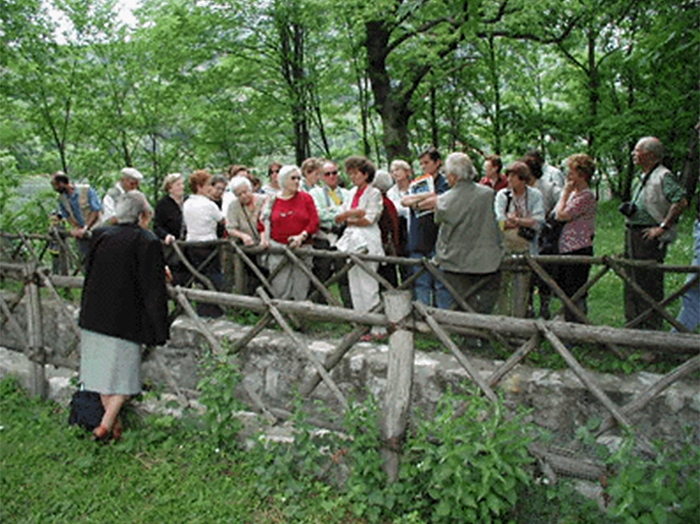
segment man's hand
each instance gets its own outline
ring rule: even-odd
[[[666,230],[661,227],[650,227],[643,231],[642,235],[645,240],[651,240],[659,238]]]

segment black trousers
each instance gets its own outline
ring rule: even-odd
[[[591,265],[587,264],[553,264],[551,268],[550,272],[557,284],[568,297],[572,297],[588,280]],[[593,247],[587,247],[565,253],[560,254],[564,256],[593,256]],[[587,313],[586,299],[588,295],[584,295],[576,304],[584,313]],[[565,307],[565,320],[571,322],[577,322],[579,321],[569,309]]]
[[[634,260],[645,260],[663,263],[665,258],[667,245],[658,241],[658,239],[646,240],[643,236],[644,227],[627,227],[625,239],[625,257]],[[663,301],[664,295],[664,273],[658,269],[629,268],[628,273],[633,281],[647,293],[657,302]],[[637,317],[650,308],[650,304],[634,291],[626,281],[624,290],[625,302],[625,315],[628,322]],[[640,329],[661,330],[663,322],[663,318],[654,312],[635,328]]]

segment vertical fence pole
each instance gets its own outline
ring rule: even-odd
[[[413,375],[414,352],[413,333],[401,325],[411,314],[411,291],[390,291],[383,294],[385,311],[390,324],[398,326],[396,330],[390,335],[387,380],[387,388],[383,410],[382,434],[385,444],[382,454],[384,461],[384,469],[392,483],[397,479],[400,461],[401,444],[405,435],[407,426]]]
[[[28,299],[27,312],[28,352],[28,357],[30,361],[30,391],[32,395],[46,398],[48,393],[48,386],[45,374],[45,354],[43,344],[41,307],[38,280],[39,276],[34,267],[26,270],[26,278],[28,282],[26,289]]]
[[[234,270],[234,292],[237,294],[246,294],[246,279],[245,264],[238,252],[232,249],[227,248],[228,256],[234,260],[233,268]]]

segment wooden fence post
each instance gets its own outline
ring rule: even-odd
[[[47,398],[48,390],[48,386],[45,374],[45,354],[43,345],[42,324],[41,307],[38,280],[39,276],[33,267],[27,270],[25,275],[28,283],[26,289],[28,300],[27,310],[28,354],[28,358],[30,361],[30,391],[32,395],[39,396],[43,399]]]
[[[381,426],[385,446],[382,450],[382,455],[384,459],[384,469],[392,483],[398,478],[402,442],[405,435],[407,425],[413,376],[414,350],[413,332],[401,325],[411,314],[411,291],[390,291],[383,294],[385,311],[390,324],[399,326],[389,337],[389,354],[387,376],[387,389],[383,409],[383,422]]]

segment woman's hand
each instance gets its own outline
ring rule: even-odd
[[[173,279],[173,276],[169,266],[166,265],[165,268],[165,275],[166,283],[172,283]]]
[[[259,246],[262,248],[266,249],[266,248],[270,247],[270,244],[267,238],[263,237],[260,242]]]
[[[167,234],[165,238],[164,237],[164,242],[166,245],[170,245],[171,244],[176,240],[174,236],[171,234]]]
[[[288,242],[289,247],[294,248],[300,247],[308,237],[308,233],[306,231],[302,231],[299,235],[290,236]]]
[[[254,239],[249,235],[245,233],[241,233],[239,237],[243,242],[244,246],[251,246],[255,244]]]

